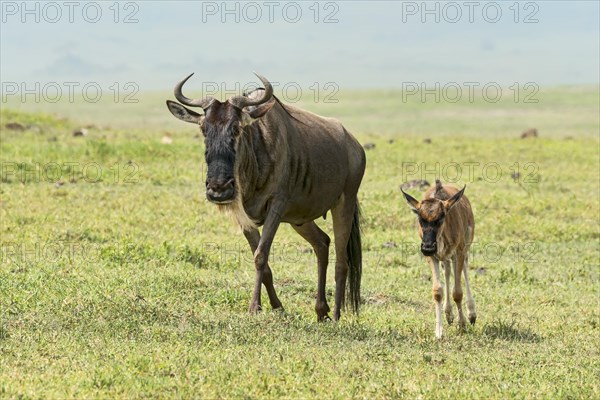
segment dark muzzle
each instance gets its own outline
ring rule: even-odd
[[[428,256],[433,256],[437,251],[437,243],[435,242],[430,242],[426,243],[424,241],[421,245],[421,251],[423,255]]]
[[[224,182],[220,181],[206,182],[206,193],[207,199],[211,202],[219,204],[229,203],[232,202],[235,196],[235,186],[234,179],[230,179]]]

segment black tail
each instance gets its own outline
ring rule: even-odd
[[[347,245],[347,254],[349,270],[348,279],[348,285],[347,296],[353,312],[358,314],[360,303],[360,291],[362,272],[362,251],[360,226],[361,212],[359,204],[357,199],[353,217],[352,226],[349,239]]]

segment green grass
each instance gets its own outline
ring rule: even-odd
[[[314,92],[305,88],[300,99],[291,104],[305,108],[322,115],[339,118],[349,130],[363,139],[390,138],[412,136],[467,136],[502,138],[518,136],[525,128],[536,127],[544,137],[561,138],[569,136],[596,138],[598,134],[600,100],[597,86],[542,88],[529,100],[537,103],[525,102],[524,94],[532,91],[523,92],[518,102],[514,102],[514,91],[503,87],[501,99],[496,103],[485,102],[480,89],[475,91],[471,102],[466,87],[457,103],[445,103],[440,93],[440,103],[431,95],[427,95],[423,101],[420,93],[404,96],[400,90],[342,90],[329,99],[324,91],[315,103]],[[159,92],[139,93],[131,99],[120,98],[115,102],[111,93],[106,93],[97,104],[86,102],[76,96],[72,102],[65,94],[58,103],[34,102],[32,96],[26,98],[26,103],[19,102],[19,96],[8,96],[4,106],[17,111],[38,112],[54,115],[59,119],[66,117],[83,124],[94,124],[101,128],[125,129],[139,132],[145,136],[152,132],[184,132],[184,127],[166,110],[165,99],[174,100],[172,89]],[[202,93],[190,90],[185,92],[189,97],[201,97]],[[276,88],[275,94],[285,101],[286,95]],[[190,82],[190,89],[195,85]]]
[[[367,152],[368,166],[360,194],[364,215],[364,249],[363,306],[359,317],[344,313],[340,323],[317,323],[313,309],[316,290],[316,263],[308,245],[287,226],[280,227],[271,257],[276,286],[286,311],[246,315],[255,273],[250,252],[242,234],[204,198],[202,142],[195,127],[172,121],[161,96],[149,95],[131,110],[114,104],[38,105],[26,114],[22,104],[1,112],[0,265],[0,398],[291,398],[596,398],[600,397],[599,154],[598,91],[587,88],[542,89],[538,105],[492,104],[401,104],[395,92],[341,93],[339,104],[303,104],[321,114],[338,116],[361,141],[377,144]],[[446,339],[438,342],[433,338],[434,318],[429,267],[417,251],[415,218],[402,198],[398,186],[405,180],[455,177],[457,163],[463,172],[455,185],[468,184],[466,193],[474,207],[476,226],[470,273],[478,314],[477,324],[463,335],[453,326],[445,326]],[[532,140],[518,139],[521,130],[537,126],[541,136]],[[72,129],[88,123],[96,124],[86,137],[72,137]],[[32,126],[22,133],[3,128],[10,121]],[[329,301],[333,306],[333,269],[330,265],[327,288]],[[317,222],[332,236],[331,218]],[[166,131],[173,135],[173,145],[160,143]],[[509,175],[518,168],[521,175],[516,181]]]

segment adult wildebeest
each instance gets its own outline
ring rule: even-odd
[[[345,296],[347,278],[349,302],[354,312],[359,311],[362,256],[357,194],[365,169],[365,154],[360,144],[337,120],[322,117],[298,108],[282,104],[273,94],[273,89],[268,80],[257,74],[265,87],[246,95],[236,96],[221,102],[211,97],[200,99],[189,99],[182,94],[182,87],[192,74],[177,84],[174,91],[176,99],[184,105],[202,108],[203,116],[175,102],[167,100],[167,105],[172,114],[183,121],[199,124],[205,139],[205,157],[207,165],[206,194],[208,200],[233,213],[254,253],[256,279],[249,312],[261,310],[261,283],[265,285],[272,308],[283,308],[274,288],[272,274],[268,261],[271,246],[280,222],[290,223],[295,231],[311,244],[317,256],[318,270],[317,298],[315,308],[319,320],[329,318],[325,289],[330,239],[313,221],[331,210],[335,239],[336,261],[335,275],[336,285],[334,319],[338,321]],[[258,230],[258,226],[263,226],[262,236]]]
[[[443,263],[445,274],[446,295],[444,302],[444,309],[449,325],[453,322],[453,313],[449,298],[450,288],[450,263],[452,259],[454,275],[454,283],[453,297],[458,309],[459,325],[463,330],[466,326],[466,321],[462,309],[462,300],[461,271],[464,275],[467,298],[467,305],[469,321],[474,324],[476,320],[475,304],[471,292],[468,277],[468,252],[474,236],[474,218],[469,200],[463,195],[466,185],[461,191],[451,186],[444,185],[436,179],[436,185],[426,192],[422,201],[418,201],[403,191],[404,196],[412,210],[417,214],[419,222],[419,234],[422,240],[421,251],[427,258],[432,267],[433,281],[433,294],[436,310],[436,321],[435,336],[439,339],[443,334],[441,300],[444,292],[440,284],[439,261]]]

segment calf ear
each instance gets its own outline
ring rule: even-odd
[[[264,116],[274,105],[276,103],[275,99],[271,99],[271,100],[263,104],[256,107],[251,111],[245,112],[247,111],[242,111],[242,125],[245,126],[251,125],[255,120],[260,118]]]
[[[444,201],[444,205],[446,209],[446,211],[448,211],[460,200],[463,195],[466,188],[466,184],[462,189],[449,199]]]
[[[166,103],[169,110],[175,117],[183,121],[191,123],[198,124],[200,120],[201,115],[189,109],[178,103],[173,101],[167,100]]]
[[[407,202],[411,208],[415,213],[418,213],[418,210],[420,205],[418,201],[414,198],[405,192],[401,189],[402,192]]]

